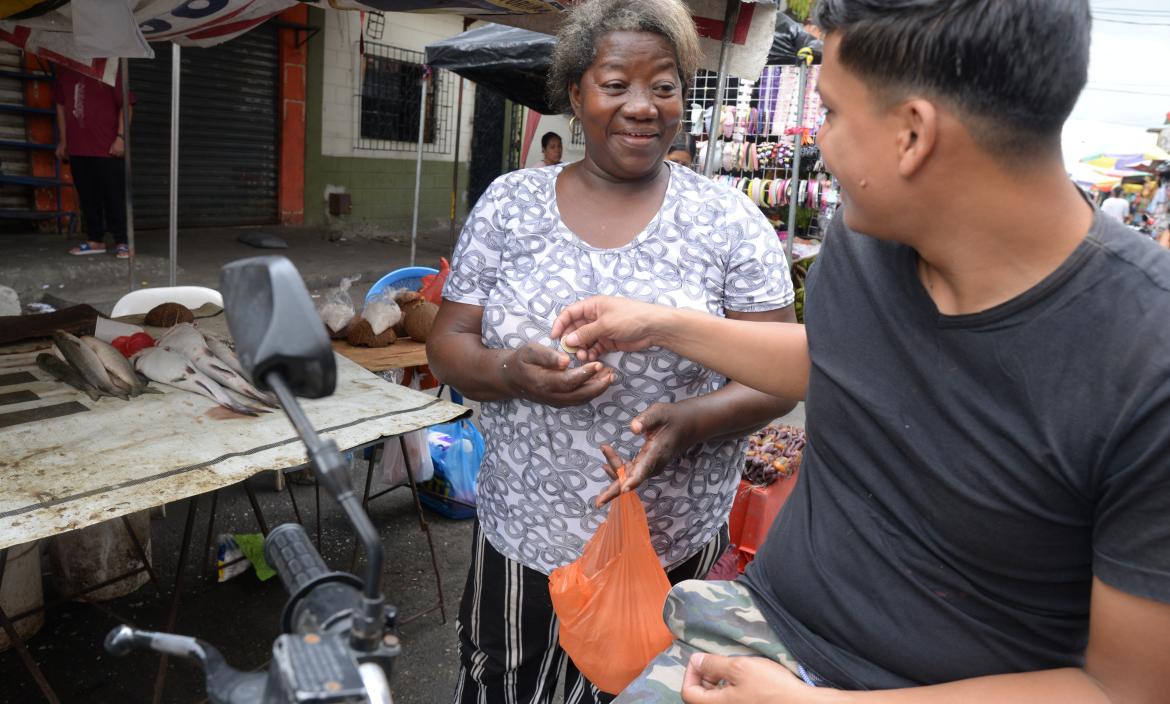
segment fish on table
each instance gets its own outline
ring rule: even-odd
[[[135,355],[133,361],[135,369],[151,380],[163,384],[195,393],[211,399],[221,406],[237,413],[254,416],[265,411],[234,401],[219,384],[195,368],[191,360],[172,350],[161,347],[151,347],[143,350]]]

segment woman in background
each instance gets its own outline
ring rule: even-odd
[[[544,134],[541,139],[542,153],[543,158],[537,165],[537,167],[553,166],[561,163],[563,148],[563,143],[561,138],[556,132],[550,131]]]

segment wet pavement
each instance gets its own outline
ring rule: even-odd
[[[150,583],[131,594],[102,604],[71,603],[48,610],[44,627],[29,642],[29,648],[62,702],[116,702],[130,704],[150,701],[159,663],[157,654],[137,652],[118,659],[106,654],[100,645],[109,629],[120,623],[160,630],[165,623],[189,502],[168,504],[165,519],[152,519],[152,557],[165,593],[162,599]],[[211,497],[205,494],[198,502],[189,556],[181,581],[180,615],[174,632],[197,637],[215,645],[231,665],[245,670],[265,667],[287,597],[277,576],[261,583],[252,569],[222,584],[214,581],[214,546],[205,553]],[[471,521],[451,521],[427,511],[445,597],[447,623],[438,611],[422,615],[399,629],[404,653],[395,662],[392,684],[396,704],[429,704],[448,700],[454,688],[458,658],[454,619],[463,589],[470,549]],[[380,532],[385,556],[383,591],[405,620],[437,603],[435,574],[408,488],[403,487],[371,502],[369,512]],[[329,567],[347,571],[354,554],[351,529],[333,500],[321,494],[322,554]],[[260,532],[244,490],[236,485],[219,493],[213,534]],[[0,654],[0,702],[35,702],[44,700],[12,649]],[[191,664],[170,659],[162,701],[186,704],[206,701],[201,673]],[[269,526],[295,519],[288,493],[276,493],[271,472],[250,479]],[[292,485],[308,533],[315,539],[316,515],[313,485]],[[365,463],[360,461],[350,470],[359,491],[365,481]],[[54,598],[52,578],[45,576],[46,601]]]

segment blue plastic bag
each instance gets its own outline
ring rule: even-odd
[[[484,454],[484,441],[478,429],[467,419],[452,423],[433,426],[428,432],[428,444],[434,467],[434,478],[419,485],[424,491],[420,492],[419,499],[423,505],[451,519],[463,519],[475,517],[476,485],[481,460]]]

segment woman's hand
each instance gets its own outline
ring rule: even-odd
[[[570,357],[537,343],[529,342],[508,355],[503,362],[503,377],[515,397],[557,407],[577,406],[589,402],[607,389],[614,381],[613,370],[596,361],[569,370]]]
[[[786,704],[808,704],[821,701],[834,690],[820,690],[805,683],[780,664],[762,657],[727,657],[700,653],[692,655],[687,667],[681,692],[684,704],[760,704],[768,702],[782,702]]]
[[[576,354],[581,361],[592,361],[598,359],[601,355],[615,350],[627,352],[638,351],[654,345],[657,325],[672,309],[629,299],[601,296],[594,296],[566,307],[554,323],[551,334],[552,339],[562,338],[562,345],[566,350]]]
[[[659,474],[671,460],[695,443],[695,424],[685,403],[656,403],[631,421],[630,430],[644,437],[644,442],[636,457],[627,464],[609,444],[600,446],[607,462],[604,469],[614,481],[596,498],[596,504],[599,508],[621,494],[634,490],[646,480]],[[617,471],[624,463],[626,467],[626,479],[619,482]]]

